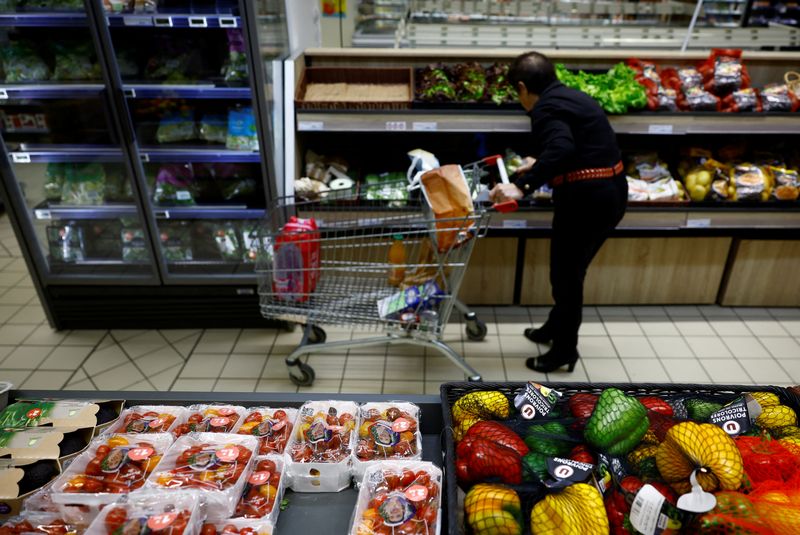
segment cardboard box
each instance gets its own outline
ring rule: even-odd
[[[88,428],[73,431],[52,427],[38,427],[34,428],[7,429],[0,431],[0,458],[13,459],[18,467],[33,463],[39,460],[56,460],[62,468],[66,462],[85,450],[92,438],[93,430]],[[65,447],[68,451],[64,452]]]
[[[54,460],[35,461],[42,464],[44,471],[52,472],[52,477],[37,488],[32,489],[26,492],[21,487],[25,485],[24,479],[27,469],[32,468],[32,464],[18,465],[16,460],[0,459],[0,520],[19,514],[22,509],[23,502],[59,475],[60,471],[59,463]]]
[[[90,400],[49,399],[45,400],[18,400],[4,409],[0,415],[0,428],[21,428],[51,426],[71,431],[87,428],[94,428],[95,435],[101,432],[118,418],[124,404],[123,400]],[[115,415],[113,419],[98,425],[98,414],[102,410],[107,411],[113,411]]]

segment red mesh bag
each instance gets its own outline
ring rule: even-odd
[[[717,505],[713,510],[699,517],[693,531],[705,535],[726,535],[730,534],[747,535],[770,535],[774,533],[772,529],[761,517],[755,505],[747,495],[738,492],[727,491],[716,493]]]
[[[769,481],[784,482],[796,479],[800,480],[800,457],[795,451],[791,451],[778,441],[759,437],[740,436],[736,438],[736,444],[741,453],[744,467],[754,487],[758,488],[760,483]]]
[[[800,478],[794,478],[793,480],[782,483],[774,482],[765,482],[758,486],[749,496],[758,514],[762,518],[764,523],[770,527],[775,534],[793,534],[800,533]]]

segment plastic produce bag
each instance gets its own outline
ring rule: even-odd
[[[202,491],[207,504],[208,519],[213,522],[229,518],[233,513],[246,484],[258,445],[257,438],[240,435],[208,433],[194,433],[179,438],[168,451],[155,471],[151,474],[146,483],[146,488],[167,489],[189,489]]]
[[[729,112],[761,112],[762,108],[758,92],[752,88],[748,88],[735,91],[722,100],[722,111]]]
[[[191,432],[226,433],[234,433],[241,424],[246,412],[246,408],[235,405],[191,405],[180,420],[178,425],[173,432],[178,437]]]
[[[420,460],[422,455],[421,438],[419,427],[420,410],[418,406],[411,403],[401,402],[388,402],[386,403],[367,403],[359,407],[357,420],[358,438],[354,460],[354,477],[358,482],[369,467],[380,461],[395,460]]]
[[[161,166],[156,177],[153,195],[153,202],[160,205],[169,205],[190,206],[196,204],[193,192],[193,176],[191,164],[168,164]]]
[[[104,195],[106,201],[121,202],[131,202],[133,199],[133,190],[130,182],[124,174],[122,169],[118,166],[106,166],[105,171],[106,175]]]
[[[293,408],[287,408],[275,409],[267,407],[254,407],[249,410],[237,432],[239,434],[255,436],[259,439],[259,455],[276,454],[283,454],[287,443],[292,433],[298,410]]]
[[[233,83],[237,82],[242,83],[246,82],[248,78],[247,63],[247,59],[245,49],[245,45],[241,30],[235,29],[228,29],[227,32],[229,56],[222,70],[224,80],[229,83]]]
[[[703,89],[702,87],[692,87],[686,91],[685,96],[686,102],[689,110],[694,111],[719,111],[720,103],[720,99],[716,96]]]
[[[46,512],[24,511],[19,515],[0,522],[0,532],[4,535],[38,534],[53,535],[57,535],[83,532],[88,526],[88,524],[77,524],[66,520],[62,514],[57,512]]]
[[[742,51],[733,49],[729,50],[713,49],[708,61],[700,68],[701,73],[705,75],[706,81],[705,86],[706,90],[711,91],[720,96],[725,95],[749,86],[749,79],[741,59]]]
[[[155,533],[159,535],[199,535],[204,514],[202,501],[198,493],[181,491],[176,492],[148,491],[134,494],[128,497],[127,501],[121,502],[105,507],[100,514],[91,524],[85,535],[151,535]]]
[[[176,262],[191,261],[193,258],[190,229],[186,224],[178,223],[162,227],[160,233],[160,240],[162,249],[165,259],[169,262]]]
[[[738,200],[754,201],[765,200],[769,197],[770,192],[769,185],[769,178],[761,167],[745,163],[735,166],[731,171],[731,182],[735,187]]]
[[[124,262],[131,263],[141,263],[149,261],[150,257],[148,250],[144,232],[141,227],[136,226],[134,227],[123,227],[121,231],[122,251],[122,258]]]
[[[216,522],[205,522],[202,527],[202,535],[272,535],[275,533],[273,525],[268,520],[258,519],[234,518]]]
[[[627,176],[628,190],[628,200],[636,202],[644,202],[649,200],[649,194],[648,183],[642,180]]]
[[[239,262],[242,258],[240,233],[235,223],[231,222],[226,222],[221,224],[214,224],[212,227],[213,236],[219,252],[220,258],[225,261]]]
[[[0,56],[6,83],[26,83],[43,81],[50,78],[50,70],[45,62],[39,57],[32,44],[24,41],[12,41],[0,47]]]
[[[473,213],[473,204],[469,188],[460,167],[456,165],[446,165],[423,174],[421,180],[425,196],[437,220],[436,225],[436,240],[439,251],[447,251],[461,242],[472,237],[466,233],[473,225],[473,221],[467,217]]]
[[[213,143],[217,143],[222,144],[226,142],[227,136],[227,120],[224,115],[216,114],[205,114],[200,122],[199,129],[199,135],[200,139]]]
[[[91,61],[94,55],[92,44],[88,42],[82,43],[72,43],[68,44],[60,43],[54,43],[53,48],[55,60],[55,66],[52,77],[53,80],[70,81],[75,81],[98,80],[100,77],[100,68],[98,63]]]
[[[186,411],[185,407],[175,406],[134,406],[125,409],[120,415],[119,423],[109,428],[104,434],[113,433],[142,434],[165,433],[170,432],[177,426],[178,418],[182,417]]]
[[[105,170],[102,164],[94,163],[76,164],[66,164],[64,183],[62,190],[61,202],[66,205],[100,205],[104,203],[105,187]]]
[[[772,84],[765,87],[761,92],[762,107],[764,112],[794,112],[800,109],[800,101],[794,93],[784,84]]]
[[[228,117],[228,130],[226,142],[226,147],[231,150],[254,151],[259,150],[257,132],[253,111],[251,107],[242,107],[244,108],[230,109]]]
[[[800,177],[797,170],[773,166],[769,169],[774,179],[775,187],[772,193],[774,198],[781,201],[796,201],[800,195]]]
[[[197,136],[195,128],[195,124],[192,111],[186,107],[180,110],[166,113],[161,119],[156,134],[157,143],[169,143],[194,140]]]
[[[65,178],[65,166],[68,164],[58,163],[48,163],[45,174],[45,182],[43,187],[45,199],[51,202],[60,202]]]
[[[262,250],[262,240],[258,222],[245,222],[242,227],[243,248],[242,255],[243,253],[242,261],[250,263],[256,262]]]
[[[253,470],[248,479],[241,497],[237,505],[233,518],[263,519],[275,526],[280,510],[280,503],[283,497],[285,484],[283,456],[274,454],[255,458]]]
[[[48,242],[51,259],[56,262],[70,263],[81,262],[85,259],[84,249],[85,251],[83,229],[74,223],[64,225],[48,226],[47,229]]]

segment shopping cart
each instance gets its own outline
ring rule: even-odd
[[[481,381],[481,375],[441,339],[454,308],[464,315],[467,338],[478,342],[486,336],[486,324],[456,298],[476,240],[486,234],[491,209],[482,201],[495,176],[507,181],[503,159],[496,155],[468,165],[461,170],[474,201],[473,212],[462,217],[441,219],[434,217],[424,189],[413,185],[400,189],[408,193],[395,200],[364,201],[358,189],[330,192],[316,201],[304,201],[291,197],[277,199],[270,207],[262,234],[257,268],[261,312],[263,317],[305,325],[300,345],[285,360],[292,381],[299,386],[310,386],[316,377],[313,368],[301,360],[302,355],[326,351],[390,344],[411,344],[437,350],[462,369],[471,381]],[[321,325],[339,325],[382,332],[376,336],[329,342]],[[390,262],[387,254],[395,240],[402,240],[406,261]],[[516,202],[493,207],[504,211],[516,208]],[[397,285],[390,284],[390,271],[403,281]]]

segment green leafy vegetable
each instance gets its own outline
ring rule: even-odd
[[[556,72],[559,79],[566,86],[582,91],[596,100],[607,113],[614,114],[623,114],[632,109],[640,109],[645,107],[647,103],[647,96],[645,88],[635,78],[636,74],[634,70],[623,63],[619,63],[604,74],[592,74],[581,71],[575,73],[569,70],[562,64],[556,64]]]

